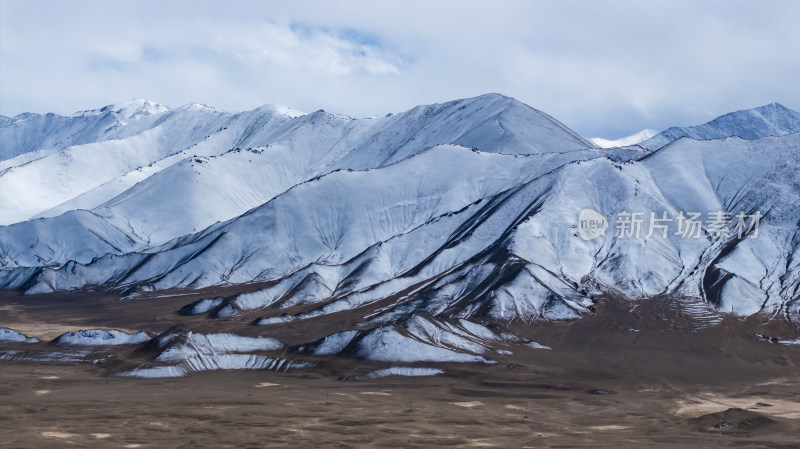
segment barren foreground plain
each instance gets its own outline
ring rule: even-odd
[[[356,376],[388,365],[345,357],[311,357],[318,366],[301,372],[225,371],[194,373],[182,378],[148,379],[121,377],[115,374],[138,357],[133,347],[107,349],[114,355],[99,363],[13,360],[0,361],[0,446],[10,448],[70,447],[184,448],[257,447],[413,448],[418,447],[759,447],[783,448],[800,447],[800,346],[777,344],[758,338],[760,334],[790,336],[797,332],[784,322],[765,325],[756,317],[743,320],[726,317],[720,325],[704,328],[688,321],[665,299],[640,304],[632,310],[629,302],[608,300],[599,304],[596,315],[572,322],[515,324],[513,331],[554,348],[550,350],[519,351],[492,364],[410,364],[442,368],[446,373],[434,376],[350,380]],[[325,333],[324,322],[271,327],[251,326],[252,316],[217,320],[182,316],[176,312],[191,299],[184,296],[132,301],[110,296],[82,294],[29,296],[3,292],[0,298],[0,327],[8,327],[43,340],[33,345],[4,344],[0,349],[48,354],[64,350],[47,341],[67,331],[92,328],[111,328],[161,333],[179,323],[201,332],[227,332],[274,337],[292,346],[316,338]],[[725,430],[714,427],[724,421],[732,427]]]

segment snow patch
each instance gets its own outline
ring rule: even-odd
[[[85,346],[119,345],[138,344],[151,340],[150,335],[143,331],[133,334],[129,334],[125,332],[117,330],[98,329],[82,330],[74,332],[68,332],[61,335],[53,341],[62,344]]]
[[[239,313],[237,311],[231,304],[227,304],[214,315],[218,318],[229,317],[235,316]]]
[[[197,315],[201,314],[206,313],[218,307],[223,303],[224,299],[222,298],[205,298],[188,305],[182,309],[182,312],[188,315]]]
[[[375,379],[393,376],[403,376],[412,377],[431,376],[445,373],[445,370],[435,368],[419,367],[389,367],[391,368],[382,369],[371,372],[363,376],[357,376],[357,380],[368,379]]]
[[[311,363],[249,353],[259,351],[271,351],[283,348],[283,344],[272,338],[258,337],[245,337],[227,333],[209,334],[190,332],[176,332],[160,336],[157,341],[160,347],[165,348],[153,361],[158,362],[178,362],[172,365],[143,366],[123,373],[120,375],[134,377],[181,377],[190,372],[217,370],[254,370],[263,369],[281,371],[312,367]]]
[[[36,343],[40,341],[34,337],[28,337],[21,333],[11,329],[7,328],[0,328],[0,342],[23,343]]]
[[[477,355],[457,352],[446,348],[425,343],[409,337],[390,327],[391,328],[380,328],[371,332],[359,342],[356,355],[371,360],[394,362],[417,362],[421,361],[434,362],[487,362],[484,357]]]
[[[340,353],[353,339],[360,331],[354,330],[350,330],[333,334],[326,337],[311,351],[314,355],[332,355]]]
[[[184,341],[166,348],[155,360],[160,361],[169,361],[182,360],[198,354],[209,355],[222,354],[236,352],[240,353],[256,351],[268,351],[281,349],[284,345],[275,339],[263,337],[246,337],[228,333],[208,334],[189,332],[186,336]],[[172,342],[174,338],[165,338],[159,342],[163,346]]]

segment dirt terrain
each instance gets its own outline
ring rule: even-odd
[[[550,351],[519,351],[492,364],[402,364],[406,366],[437,366],[446,373],[428,377],[391,377],[369,380],[345,380],[388,365],[342,357],[316,358],[317,367],[304,372],[228,371],[197,373],[182,378],[140,379],[115,376],[133,350],[113,349],[117,363],[0,361],[0,446],[11,448],[68,447],[192,448],[213,447],[494,447],[800,447],[800,346],[780,345],[757,338],[757,333],[793,337],[794,330],[785,323],[761,324],[756,320],[729,319],[711,328],[696,327],[654,304],[642,304],[631,312],[630,303],[610,302],[599,305],[597,315],[568,323],[512,323],[513,331],[554,348]],[[4,292],[0,298],[0,327],[9,327],[44,340],[29,347],[43,352],[60,350],[46,341],[68,330],[105,327],[159,333],[179,323],[203,332],[226,332],[274,337],[291,345],[320,338],[314,323],[271,327],[251,326],[252,316],[213,320],[205,317],[186,317],[175,313],[194,296],[121,301],[113,296],[50,295],[27,298]]]

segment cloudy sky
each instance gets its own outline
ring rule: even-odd
[[[323,109],[356,117],[382,115],[416,106],[495,92],[511,96],[552,115],[585,136],[615,138],[647,128],[697,124],[732,110],[758,106],[776,101],[800,110],[800,1],[546,1],[441,2],[404,0],[367,2],[145,1],[60,1],[0,0],[0,114],[12,116],[25,111],[67,113],[141,97],[174,107],[195,101],[235,112],[270,103],[307,111]]]

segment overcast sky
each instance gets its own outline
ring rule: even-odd
[[[62,1],[0,0],[0,114],[12,116],[25,111],[67,113],[141,97],[174,107],[195,101],[235,112],[266,104],[279,104],[308,112],[320,109],[357,117],[383,115],[421,105],[499,91],[550,114],[585,136],[616,138],[647,128],[697,124],[732,110],[754,107],[776,101],[800,110],[800,1],[529,1],[445,2],[396,0],[367,2],[125,1]]]

